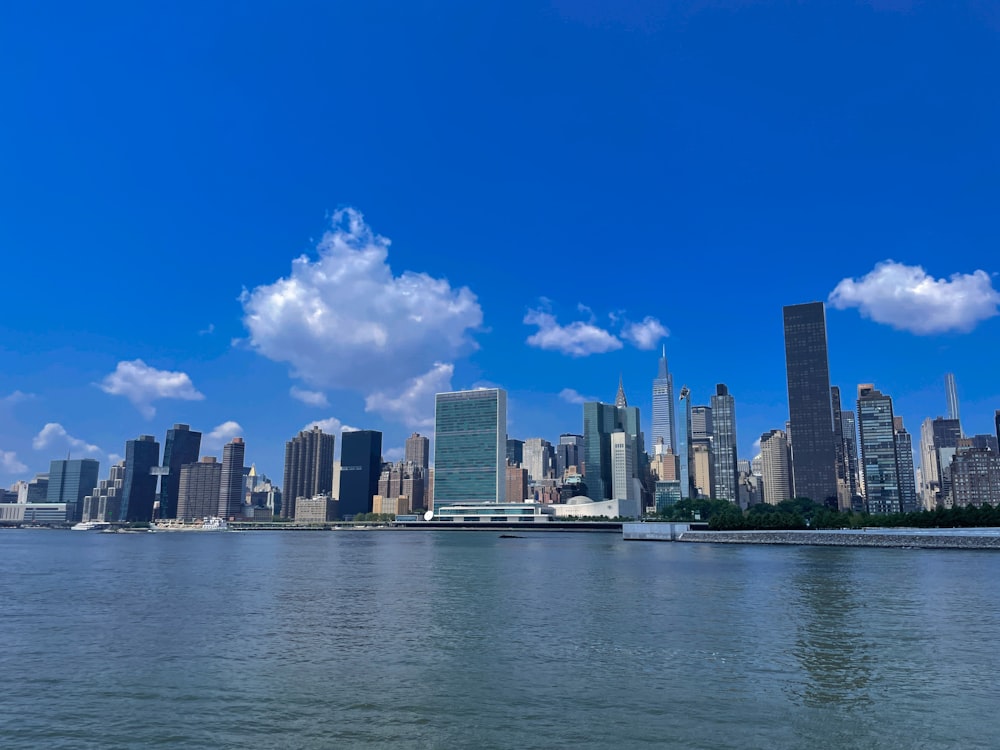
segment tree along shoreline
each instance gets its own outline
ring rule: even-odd
[[[723,500],[682,500],[667,508],[657,516],[660,520],[680,522],[695,521],[707,522],[710,530],[784,530],[864,528],[868,527],[953,528],[1000,527],[1000,506],[995,507],[988,505],[893,514],[871,514],[863,512],[837,511],[805,497],[783,501],[777,505],[757,504],[744,511],[734,504]]]

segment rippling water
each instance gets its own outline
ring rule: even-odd
[[[996,748],[1000,742],[996,681],[1000,670],[1000,555],[991,552],[627,543],[614,534],[531,533],[520,539],[501,539],[493,532],[370,531],[123,535],[0,530],[0,747],[314,748],[368,746],[427,748],[675,747],[696,748]]]

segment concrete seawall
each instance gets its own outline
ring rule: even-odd
[[[943,549],[1000,549],[1000,529],[960,529],[910,530],[889,532],[874,529],[868,531],[687,531],[677,536],[676,541],[687,542],[738,544],[805,545],[830,546],[932,548]]]

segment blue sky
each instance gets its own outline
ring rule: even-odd
[[[696,403],[707,403],[716,382],[726,382],[736,400],[741,456],[750,457],[754,439],[787,418],[780,306],[827,298],[832,379],[851,401],[858,382],[872,382],[892,395],[910,430],[945,410],[943,374],[956,372],[966,431],[988,432],[1000,400],[997,378],[1000,169],[1000,12],[993,3],[694,1],[552,2],[528,3],[19,3],[0,8],[0,249],[4,281],[0,328],[0,484],[29,476],[70,451],[107,460],[140,432],[158,436],[179,420],[213,435],[206,454],[234,433],[246,436],[248,461],[280,478],[284,441],[313,421],[383,430],[389,457],[432,416],[433,391],[495,383],[509,390],[511,436],[550,438],[582,428],[582,410],[561,392],[612,400],[620,373],[647,426],[658,348],[665,342],[677,385],[688,383]]]

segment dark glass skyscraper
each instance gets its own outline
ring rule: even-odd
[[[335,435],[323,433],[319,426],[300,433],[296,437],[286,443],[282,495],[281,518],[295,519],[296,501],[299,497],[311,497],[321,494],[332,492],[335,439]]]
[[[120,522],[147,522],[152,520],[156,495],[157,477],[151,473],[152,468],[159,466],[159,443],[151,435],[141,435],[138,439],[126,441],[125,476],[123,483]]]
[[[506,480],[505,461],[507,454],[507,393],[502,389],[480,389],[480,390],[439,393],[435,395],[435,463],[432,495],[435,511],[442,506],[470,502],[479,503],[506,502]]]
[[[714,478],[713,498],[737,502],[738,498],[737,489],[737,448],[735,406],[735,401],[725,384],[716,384],[716,394],[711,397],[711,412],[713,439],[712,451]]]
[[[162,478],[159,517],[170,519],[177,517],[181,466],[198,462],[202,433],[190,430],[189,424],[175,424],[166,434],[163,456],[163,465],[170,471]]]
[[[381,458],[382,442],[382,432],[370,430],[360,430],[342,433],[341,467],[340,472],[340,491],[338,511],[341,518],[348,519],[359,514],[372,512],[374,495],[378,494],[378,484],[382,468]]]
[[[820,302],[814,302],[783,307],[790,432],[792,445],[792,477],[795,496],[809,498],[819,503],[837,502],[836,461],[824,305]]]
[[[583,405],[584,417],[584,450],[586,473],[586,482],[592,499],[599,501],[613,497],[612,446],[612,433],[623,432],[627,435],[626,445],[630,455],[626,463],[630,466],[635,477],[641,477],[640,456],[644,450],[639,424],[639,411],[638,407],[618,406],[597,402],[588,402]],[[623,392],[620,386],[618,403],[624,402]]]
[[[224,446],[218,507],[218,515],[222,518],[239,518],[242,514],[242,506],[244,501],[245,487],[243,472],[245,457],[245,445],[242,437],[235,437]]]
[[[46,495],[44,501],[48,503],[66,503],[66,520],[75,522],[81,519],[84,499],[98,485],[99,463],[96,459],[51,460]]]

